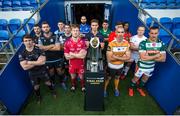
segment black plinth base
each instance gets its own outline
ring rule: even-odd
[[[92,72],[86,71],[85,74],[85,79],[86,91],[85,95],[84,110],[87,111],[104,111],[104,98],[103,94],[104,90],[104,72],[100,71],[101,72]]]

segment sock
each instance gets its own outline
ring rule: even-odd
[[[141,79],[139,84],[139,88],[143,88],[145,86],[145,82]]]
[[[71,85],[75,87],[76,83],[75,80],[76,82],[76,78],[71,78]]]
[[[55,84],[55,75],[53,75],[51,76],[50,77],[53,87]]]
[[[85,84],[84,79],[80,79],[81,87],[85,87],[85,85],[84,82]]]
[[[34,90],[36,96],[39,97],[40,95],[40,88],[36,90]]]
[[[130,68],[130,67],[125,66],[124,71],[124,75],[126,76]]]
[[[116,89],[118,89],[119,81],[119,77],[118,79],[114,79],[115,90]]]
[[[64,74],[58,74],[60,83],[64,83],[65,74],[64,76]]]
[[[135,87],[136,89],[136,83],[134,83],[131,79],[130,88],[134,89]]]
[[[105,81],[105,85],[104,89],[106,92],[107,87],[109,83],[109,79],[106,79]]]

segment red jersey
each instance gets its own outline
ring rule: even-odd
[[[86,50],[86,45],[84,40],[79,38],[77,42],[74,42],[72,38],[71,38],[67,40],[64,45],[64,53],[71,53],[69,52],[75,53],[79,53],[82,49]],[[69,62],[70,65],[78,66],[79,65],[84,65],[84,59],[73,58],[75,59],[70,59]]]
[[[109,42],[113,41],[116,36],[115,30],[114,32],[111,32],[109,36],[108,42]],[[131,38],[131,33],[125,33],[124,36],[124,40],[129,41],[130,36]]]

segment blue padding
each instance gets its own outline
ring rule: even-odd
[[[174,29],[175,28],[180,28],[180,17],[177,17],[173,18]]]
[[[167,46],[168,44],[171,39],[171,38],[170,34],[165,31],[166,30],[160,29],[159,32],[159,37]]]
[[[0,30],[7,30],[8,21],[5,19],[0,19]]]
[[[0,30],[0,40],[8,40],[9,38],[9,36],[8,31],[4,30]]]
[[[22,30],[20,31],[19,31],[17,35],[15,35],[17,33],[17,31],[15,31],[12,33],[16,36],[14,38],[13,37],[13,42],[15,47],[18,48],[22,42],[22,38],[25,34],[25,32],[26,31]]]
[[[151,96],[152,95],[154,97],[157,102],[161,107],[167,114],[173,114],[178,106],[180,106],[180,75],[179,77],[180,71],[180,67],[171,56],[167,53],[167,58],[165,63],[159,63],[157,64],[153,75],[150,79],[147,85],[147,88]]]
[[[27,72],[24,71],[21,67],[19,63],[18,56],[17,52],[14,57],[11,60],[6,66],[4,70],[0,75],[0,93],[1,91],[0,97],[0,101],[2,101],[5,105],[7,108],[9,113],[12,114],[17,114],[21,111],[20,110],[25,103],[25,102],[30,94],[32,90],[32,87],[29,79],[28,76]]]
[[[19,19],[11,19],[9,22],[9,28],[11,32],[12,32],[19,29],[21,25],[21,20]]]
[[[173,24],[171,18],[167,17],[164,17],[160,18],[160,23],[165,27],[171,31]]]
[[[179,29],[175,29],[174,28],[173,33],[179,40],[180,38],[180,27]]]

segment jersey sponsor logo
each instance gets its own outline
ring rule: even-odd
[[[147,53],[150,54],[157,54],[161,52],[158,50],[147,50]]]
[[[146,47],[149,48],[151,48],[154,47],[152,48],[157,47],[162,47],[162,44],[161,43],[157,43],[153,42],[155,43],[146,43]]]
[[[55,40],[51,39],[50,38],[50,42],[53,42]]]
[[[127,48],[128,47],[113,47],[113,50],[111,51],[116,52],[125,52]]]

